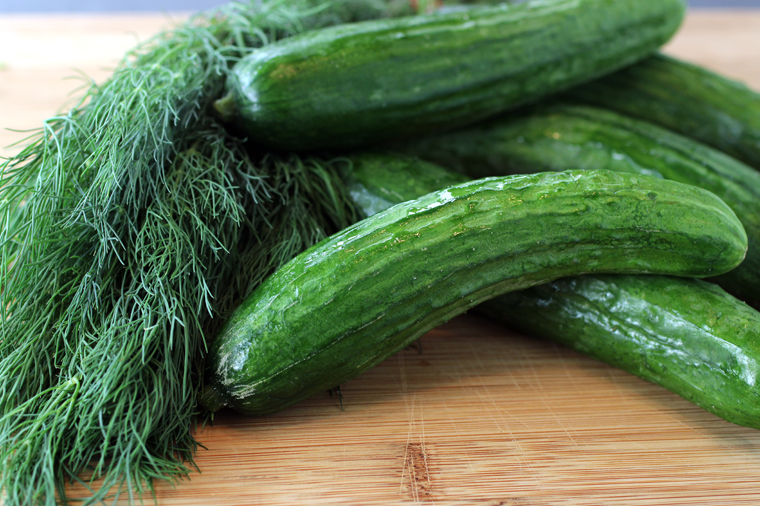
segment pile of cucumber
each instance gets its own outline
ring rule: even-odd
[[[208,357],[209,379],[200,403],[212,412],[225,406],[252,415],[271,413],[357,376],[450,318],[473,308],[530,334],[545,336],[661,385],[731,422],[760,429],[760,312],[760,232],[760,94],[700,68],[655,54],[681,24],[685,9],[683,0],[531,0],[501,5],[457,6],[406,18],[355,23],[310,32],[268,45],[238,61],[216,110],[229,124],[262,149],[310,152],[341,164],[351,196],[366,218],[299,255],[254,290],[212,342]]]

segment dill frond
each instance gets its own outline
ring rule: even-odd
[[[93,83],[68,113],[49,119],[21,153],[0,165],[0,231],[0,486],[7,506],[66,502],[65,483],[78,480],[92,491],[83,504],[95,504],[118,493],[134,499],[152,491],[153,479],[175,480],[190,473],[198,444],[192,436],[206,340],[237,303],[275,269],[306,248],[359,218],[334,167],[317,159],[256,152],[224,129],[210,112],[210,104],[221,95],[228,70],[245,52],[293,34],[333,24],[408,13],[403,3],[368,0],[258,0],[251,3],[234,3],[194,17],[183,25],[158,35],[129,54],[111,78],[102,85]]]

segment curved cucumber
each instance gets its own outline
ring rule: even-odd
[[[561,280],[501,296],[485,302],[475,309],[493,318],[520,328],[523,332],[539,334],[661,385],[733,423],[760,428],[760,401],[756,385],[760,368],[760,314],[711,284],[687,279],[645,275],[589,275]],[[352,176],[354,183],[363,189],[364,197],[356,202],[368,215],[379,207],[366,194],[383,196],[382,201],[386,206],[407,200],[404,190],[411,186],[404,178],[409,178],[420,193],[440,189],[436,178],[424,177],[430,172],[437,175],[446,169],[412,158],[365,156]],[[521,144],[540,137],[531,135],[533,122],[508,122],[525,136]],[[544,132],[553,140],[553,133],[564,133],[562,118],[556,118],[555,129]],[[542,148],[551,155],[568,156],[564,149],[553,149],[550,143]],[[571,132],[581,136],[585,130],[576,124]],[[475,142],[490,131],[481,132],[470,139]],[[404,174],[387,168],[404,166]],[[473,153],[483,153],[475,144],[470,146]],[[592,131],[604,128],[599,124],[593,124]],[[621,160],[617,157],[611,157],[610,164]],[[362,206],[363,202],[373,202],[372,206]],[[745,262],[728,275],[742,268]]]
[[[655,123],[712,146],[760,170],[760,94],[740,83],[726,78],[695,65],[659,54],[606,77],[571,90],[568,95],[574,99],[620,112]]]
[[[526,113],[497,119],[459,131],[409,143],[407,151],[475,178],[511,174],[575,169],[596,170],[601,169],[652,175],[701,187],[715,193],[731,207],[745,228],[749,243],[747,258],[738,268],[714,280],[732,294],[754,306],[760,307],[760,172],[710,147],[647,122],[595,107],[556,105],[533,109]]]
[[[594,275],[568,278],[496,298],[480,306],[478,310],[493,318],[511,325],[527,333],[545,337],[660,385],[726,420],[749,427],[760,428],[760,313],[726,293],[716,285],[698,280],[655,276]]]
[[[488,179],[459,185],[394,206],[332,236],[292,260],[256,289],[233,315],[212,344],[208,358],[212,379],[200,402],[213,411],[226,404],[246,414],[268,414],[358,375],[436,326],[491,297],[565,276],[590,272],[651,272],[702,277],[728,271],[743,260],[747,236],[731,210],[716,196],[698,188],[649,177],[600,171],[572,171]]]
[[[395,19],[340,25],[291,37],[252,52],[236,64],[227,84],[228,95],[216,103],[221,116],[238,124],[256,143],[281,149],[299,150],[350,147],[446,129],[471,123],[497,112],[609,73],[650,55],[671,37],[683,19],[684,0],[659,0],[651,3],[638,0],[534,0],[511,5],[481,7]]]

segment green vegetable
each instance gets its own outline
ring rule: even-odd
[[[551,283],[497,297],[477,306],[476,310],[528,333],[541,335],[659,384],[733,423],[760,428],[760,403],[756,386],[760,369],[760,314],[711,284],[695,280],[651,275],[589,275],[557,280]],[[374,194],[397,195],[396,187],[406,187],[403,177],[393,171],[385,172],[381,163],[374,163],[371,188],[382,188]],[[412,180],[418,180],[417,172],[425,174],[430,164],[407,157],[402,162]],[[359,185],[365,180],[365,171],[361,170],[352,175]],[[432,178],[426,187],[419,185],[419,191],[439,189]],[[367,208],[360,204],[370,199],[356,200],[366,214]],[[478,145],[472,145],[473,152],[478,152]],[[520,120],[509,125],[520,125]]]
[[[238,124],[255,142],[272,147],[297,150],[334,148],[370,144],[460,126],[610,72],[648,56],[671,37],[682,20],[685,6],[682,0],[644,2],[637,0],[544,0],[492,7],[478,7],[446,13],[345,25],[293,37],[253,52],[236,64],[228,81],[229,95],[216,104],[223,117]]]
[[[600,276],[568,278],[496,298],[480,306],[479,311],[528,333],[545,337],[660,385],[726,420],[749,427],[760,428],[760,314],[713,284],[693,279],[680,279],[662,276]]]
[[[401,13],[394,4],[369,0],[337,0],[328,4],[312,0],[264,1],[237,3],[193,17],[189,22],[163,33],[130,53],[110,80],[91,87],[71,111],[49,120],[17,157],[0,163],[1,276],[0,385],[0,486],[5,506],[48,504],[66,500],[65,483],[89,469],[87,485],[95,488],[84,504],[95,504],[116,491],[133,498],[151,489],[153,479],[176,479],[190,472],[196,443],[191,433],[198,413],[197,392],[201,388],[205,339],[252,288],[296,254],[358,218],[335,167],[317,160],[251,151],[209,113],[212,102],[221,95],[229,67],[251,49],[309,29]]]
[[[760,170],[760,94],[737,82],[723,77],[700,67],[662,55],[657,55],[604,78],[574,89],[568,94],[574,99],[617,111],[655,123],[712,146]]]
[[[418,198],[431,192],[468,181],[467,177],[434,164],[415,158],[391,154],[365,153],[351,156],[339,161],[346,164],[338,169],[343,173],[350,197],[365,217],[373,215],[390,207],[395,204]]]
[[[760,369],[760,314],[712,284],[696,280],[650,275],[588,275],[563,279],[494,298],[478,306],[476,310],[528,333],[546,337],[663,386],[727,420],[760,429],[760,400],[756,386]],[[385,171],[384,166],[403,166],[420,194],[442,188],[434,179],[420,178],[429,172],[440,173],[441,169],[413,158],[400,158],[394,165],[392,156],[377,157],[364,155],[364,163],[353,165],[361,169],[352,173],[353,184],[367,188],[363,193],[387,196],[387,206],[407,200],[397,188],[408,188],[405,177],[394,170]],[[524,119],[500,124],[500,133],[519,126],[525,136],[525,144],[539,122]],[[553,108],[550,117],[556,117],[554,127],[546,134],[565,133],[564,122],[574,116],[562,116],[577,108]],[[355,200],[365,214],[369,214],[379,206],[367,197]],[[469,129],[472,142],[494,131],[485,129]],[[478,144],[473,144],[471,154],[482,152]],[[577,128],[576,134],[581,137],[587,129]],[[543,148],[557,155],[551,144]],[[567,154],[565,149],[559,149],[558,154]],[[452,145],[440,142],[439,147]],[[542,114],[530,118],[542,119]]]
[[[742,223],[748,235],[749,247],[747,257],[738,268],[714,280],[730,293],[752,305],[760,307],[760,172],[722,153],[697,142],[646,122],[594,107],[555,104],[496,119],[455,132],[410,142],[404,150],[475,178],[520,173],[528,173],[574,169],[595,170],[601,169],[652,175],[701,187],[715,193],[731,207]]]
[[[729,208],[714,195],[698,188],[650,177],[601,171],[579,171],[486,179],[456,186],[391,207],[327,239],[292,260],[260,285],[235,312],[212,344],[208,357],[212,379],[201,400],[210,411],[228,405],[245,414],[268,414],[350,379],[405,346],[435,326],[489,298],[564,276],[590,272],[649,272],[696,276],[718,274],[733,268],[743,259],[747,241],[742,227]]]

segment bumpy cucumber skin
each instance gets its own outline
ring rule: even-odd
[[[746,229],[749,245],[746,259],[738,268],[713,280],[733,295],[755,307],[760,307],[760,172],[729,156],[694,140],[641,120],[596,107],[562,104],[554,104],[546,107],[534,108],[518,115],[510,115],[458,131],[409,143],[404,150],[475,178],[513,174],[575,169],[594,170],[610,170],[651,175],[701,187],[715,193],[730,206]]]
[[[492,7],[477,7],[461,11],[342,25],[291,37],[257,50],[236,64],[228,81],[228,96],[217,104],[224,118],[237,123],[256,143],[280,149],[301,150],[351,147],[451,128],[473,122],[503,110],[605,74],[648,56],[671,37],[684,17],[684,0],[659,0],[651,3],[638,0],[544,0]]]
[[[745,426],[760,428],[760,314],[713,284],[699,280],[658,276],[593,275],[568,278],[495,298],[477,309],[490,317],[513,326],[526,333],[545,337],[662,386],[728,421]]]
[[[601,79],[573,89],[568,94],[572,99],[607,108],[652,122],[712,146],[759,170],[760,166],[760,94],[741,83],[723,77],[698,66],[659,54]]]
[[[226,404],[245,414],[268,414],[353,378],[443,322],[492,297],[565,276],[591,272],[661,273],[700,277],[732,269],[743,259],[747,241],[742,227],[730,209],[714,195],[694,187],[648,177],[600,171],[579,171],[494,178],[456,186],[389,208],[329,238],[295,258],[267,280],[236,310],[212,345],[208,358],[214,402],[204,404],[212,410]]]

